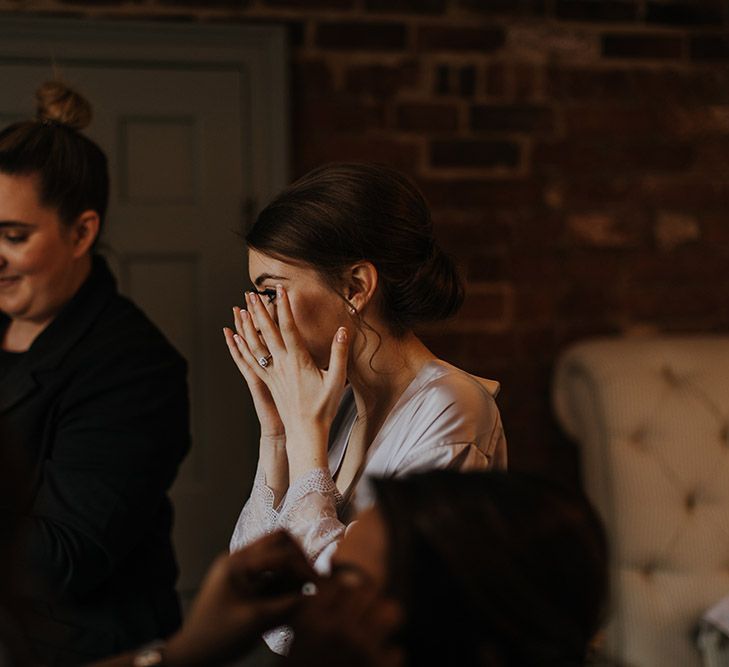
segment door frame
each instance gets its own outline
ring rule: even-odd
[[[285,27],[275,25],[217,25],[202,23],[179,24],[129,20],[117,21],[71,18],[3,18],[0,22],[0,64],[17,64],[48,65],[50,80],[54,66],[75,65],[101,65],[109,67],[130,65],[195,69],[223,69],[238,72],[242,91],[248,91],[241,101],[242,124],[254,129],[248,134],[249,144],[240,146],[244,182],[240,191],[250,194],[251,199],[241,203],[241,218],[244,222],[259,204],[268,200],[288,183],[290,159],[289,150],[289,131],[288,58]]]
[[[285,27],[275,25],[223,25],[199,23],[184,24],[156,23],[130,20],[118,21],[67,18],[3,18],[0,22],[0,65],[24,65],[48,67],[48,80],[53,78],[53,67],[98,67],[106,69],[133,67],[190,71],[232,72],[237,75],[240,94],[240,153],[242,180],[237,194],[242,198],[238,219],[231,221],[231,227],[247,223],[258,207],[279,192],[289,181],[289,128],[288,57]],[[190,600],[196,590],[181,587],[181,579],[177,584],[184,601]],[[240,378],[231,371],[231,376],[240,386]],[[193,428],[193,437],[201,431]],[[23,100],[23,108],[31,100]]]

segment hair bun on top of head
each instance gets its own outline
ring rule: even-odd
[[[42,84],[36,92],[37,116],[38,121],[52,125],[57,124],[76,130],[82,130],[90,124],[92,117],[92,107],[86,99],[63,83],[58,81],[50,81]]]

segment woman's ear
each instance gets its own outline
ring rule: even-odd
[[[74,249],[74,257],[77,258],[81,257],[91,250],[99,233],[100,221],[98,213],[92,210],[86,210],[76,220],[73,226],[72,230]]]
[[[351,307],[355,308],[355,312],[362,312],[364,308],[368,305],[373,298],[378,284],[378,273],[376,267],[370,262],[360,262],[350,267],[347,278],[345,295]]]

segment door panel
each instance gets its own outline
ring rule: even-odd
[[[269,87],[258,96],[252,86],[266,80],[259,70],[271,70],[269,45],[262,52],[260,63],[244,49],[235,61],[229,50],[220,51],[220,40],[213,40],[209,50],[192,54],[181,45],[140,44],[140,38],[127,25],[118,30],[118,58],[110,58],[106,41],[103,56],[95,60],[93,39],[88,41],[86,57],[80,59],[76,40],[73,57],[63,61],[63,30],[57,31],[56,60],[64,80],[76,87],[94,105],[94,120],[87,132],[108,154],[113,193],[101,246],[123,290],[149,315],[188,360],[193,429],[193,448],[172,491],[176,512],[174,537],[181,568],[180,591],[186,599],[192,595],[213,556],[227,548],[228,538],[251,484],[256,458],[258,428],[243,381],[228,357],[221,329],[231,321],[231,306],[242,301],[242,292],[248,283],[244,247],[239,235],[243,203],[265,199],[285,181],[280,136],[265,149],[265,138],[281,108],[269,109],[265,122],[261,119],[262,101],[275,100]],[[0,124],[32,115],[35,89],[53,73],[43,59],[14,58],[7,39],[0,48]],[[272,41],[282,50],[281,35],[272,32]],[[29,48],[27,39],[16,48],[20,55]],[[276,104],[285,106],[282,86],[273,85],[282,92]],[[261,172],[254,175],[249,166],[254,163]]]

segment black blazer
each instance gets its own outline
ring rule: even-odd
[[[148,318],[131,302],[118,294],[115,282],[104,260],[95,256],[91,276],[27,352],[16,356],[0,378],[0,446],[8,453],[22,459],[28,472],[26,555],[24,564],[32,573],[28,609],[29,638],[40,660],[49,665],[74,665],[108,655],[171,633],[181,621],[175,588],[177,568],[170,537],[173,510],[166,494],[190,445],[186,363]],[[9,319],[0,313],[0,333],[6,328]]]

